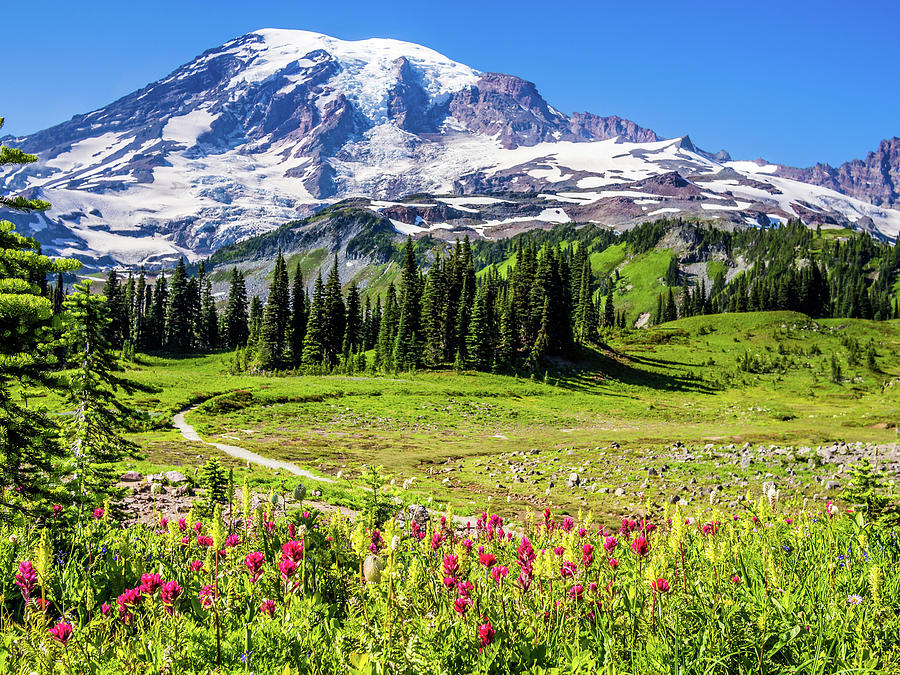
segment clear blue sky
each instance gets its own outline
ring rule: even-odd
[[[724,147],[736,158],[763,158],[802,167],[818,161],[839,163],[873,150],[881,138],[900,135],[900,4],[894,1],[724,0],[616,2],[573,0],[567,2],[483,0],[380,2],[272,0],[190,0],[50,2],[3,1],[0,18],[6,38],[0,65],[0,114],[8,119],[2,133],[25,134],[104,105],[163,76],[210,47],[260,27],[305,28],[342,38],[389,37],[421,43],[480,70],[507,72],[534,81],[545,98],[559,110],[622,115],[669,137],[689,133],[698,146],[714,151]]]

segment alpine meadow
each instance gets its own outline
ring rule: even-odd
[[[46,129],[0,137],[0,672],[20,674],[297,674],[769,675],[900,674],[900,137],[886,138],[863,158],[806,168],[706,151],[687,135],[669,137],[617,115],[560,112],[527,79],[472,68],[420,44],[387,38],[345,40],[306,30],[261,29],[233,38],[114,102]],[[290,11],[223,3],[217,21],[228,26]],[[164,28],[173,53],[213,32],[209,25]],[[122,53],[122,69],[158,61],[135,47]],[[559,48],[601,66],[599,53],[574,41]],[[659,116],[696,101],[657,97]],[[481,32],[465,38],[449,22],[447,31],[463,54]],[[709,90],[727,107],[728,89],[711,79]],[[84,75],[96,91],[113,92],[99,75]],[[119,24],[100,12],[95,30]],[[326,9],[316,8],[308,21],[326,23]],[[652,79],[670,76],[641,60]],[[541,34],[531,16],[523,34]]]

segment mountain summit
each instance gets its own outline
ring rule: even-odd
[[[579,217],[621,228],[663,214],[683,211],[727,218],[737,226],[801,216],[809,220],[862,227],[890,239],[900,230],[900,212],[797,182],[776,166],[731,161],[727,153],[708,154],[696,148],[687,137],[667,140],[627,119],[578,113],[568,116],[549,106],[532,83],[510,75],[479,72],[423,46],[390,39],[346,41],[307,31],[266,29],[250,33],[208,51],[166,77],[103,108],[13,142],[41,159],[39,163],[0,173],[3,189],[44,196],[55,205],[50,213],[19,218],[19,225],[36,236],[50,253],[75,256],[94,265],[147,263],[164,265],[183,253],[194,258],[349,196],[391,201],[415,193],[454,195],[521,193],[546,201],[547,223]],[[639,183],[673,172],[692,183],[677,195],[658,195]],[[677,205],[658,199],[679,197]]]

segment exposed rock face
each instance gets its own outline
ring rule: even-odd
[[[653,142],[662,140],[654,131],[644,128],[629,120],[616,116],[602,117],[586,112],[584,113],[574,113],[571,117],[569,123],[570,132],[578,139],[591,140],[602,140],[617,137],[631,142],[640,143]]]
[[[803,182],[824,186],[847,195],[881,206],[892,208],[900,208],[900,136],[882,140],[877,150],[869,153],[864,160],[857,159],[847,162],[836,168],[829,165],[820,163],[805,169],[782,166],[778,168],[778,175],[789,177]]]

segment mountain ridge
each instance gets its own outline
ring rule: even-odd
[[[535,84],[512,75],[477,71],[420,45],[382,38],[346,41],[307,31],[262,29],[208,50],[161,79],[106,106],[13,142],[40,157],[39,163],[0,173],[3,189],[45,197],[55,205],[51,213],[16,217],[17,223],[55,255],[74,255],[90,265],[167,265],[182,254],[197,260],[221,246],[260,233],[351,196],[392,202],[414,193],[465,196],[510,193],[534,196],[540,224],[575,218],[620,229],[667,214],[720,217],[733,228],[802,217],[812,224],[852,226],[892,240],[900,229],[900,212],[839,193],[840,184],[809,188],[790,167],[732,160],[726,151],[713,154],[696,148],[688,136],[664,140],[652,130],[617,116],[559,112],[543,98]],[[646,191],[640,182],[674,172],[695,187],[677,194]],[[490,218],[472,229],[480,236],[504,236]]]

